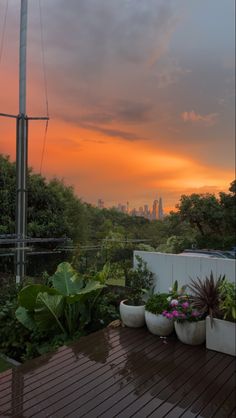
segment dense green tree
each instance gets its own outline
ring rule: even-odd
[[[235,181],[231,183],[229,193],[220,193],[218,198],[212,194],[193,194],[189,196],[185,195],[181,196],[180,202],[177,206],[178,210],[177,215],[181,223],[184,222],[188,222],[193,229],[197,232],[196,240],[199,247],[214,248],[229,248],[235,244],[235,223],[236,219],[235,214],[236,206],[235,191]]]
[[[15,164],[9,161],[9,157],[5,157],[0,154],[0,234],[14,233],[15,227],[15,216],[16,194],[15,187],[16,189],[15,180]]]
[[[236,181],[231,182],[229,193],[220,193],[218,198],[212,194],[193,194],[189,196],[182,195],[175,212],[172,212],[162,220],[150,221],[142,217],[132,217],[113,209],[100,209],[90,204],[84,203],[75,195],[73,188],[64,184],[61,180],[55,179],[48,181],[40,175],[35,173],[30,169],[28,173],[28,235],[34,237],[58,237],[67,236],[78,246],[75,256],[77,263],[84,272],[89,266],[102,265],[109,257],[111,262],[118,262],[127,258],[131,259],[132,251],[139,248],[140,243],[134,240],[144,240],[141,248],[172,252],[180,252],[185,248],[190,248],[193,244],[200,248],[230,248],[235,244],[236,212]],[[8,157],[0,155],[0,234],[15,233],[15,199],[16,191],[15,164],[11,162]]]
[[[86,238],[87,229],[85,220],[86,208],[75,194],[72,187],[66,186],[62,181],[55,179],[47,182],[45,178],[38,174],[34,174],[30,168],[28,174],[28,212],[27,216],[28,222],[27,231],[27,235],[33,237],[59,237],[66,236],[74,240],[81,241]],[[11,234],[15,232],[15,207],[16,183],[15,164],[10,162],[9,157],[0,156],[0,233]]]

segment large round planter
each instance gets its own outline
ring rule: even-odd
[[[206,338],[206,323],[205,319],[200,321],[194,322],[187,322],[189,321],[181,322],[177,322],[177,320],[174,324],[176,333],[179,340],[183,343],[191,345],[198,345],[203,344]]]
[[[145,319],[147,327],[150,332],[155,335],[163,336],[167,336],[172,333],[174,328],[174,324],[172,319],[168,319],[162,315],[161,314],[157,315],[152,313],[145,310]]]
[[[122,322],[128,327],[136,328],[141,327],[145,325],[145,313],[144,315],[145,309],[145,305],[139,306],[134,306],[124,303],[128,301],[124,300],[120,302],[120,314]]]

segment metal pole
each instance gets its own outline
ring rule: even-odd
[[[19,114],[17,118],[17,133],[16,156],[16,235],[18,239],[26,239],[27,221],[27,183],[28,137],[28,122],[26,114],[26,67],[27,45],[27,20],[28,0],[21,0],[20,32],[19,68]],[[19,283],[25,275],[26,261],[25,243],[17,243],[16,258],[16,283]]]

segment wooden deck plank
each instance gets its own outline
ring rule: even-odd
[[[135,401],[132,407],[134,416],[141,417],[159,413],[159,409],[155,410],[163,405],[163,415],[168,411],[166,402],[168,404],[168,408],[172,405],[168,401],[169,397],[179,388],[184,381],[192,378],[201,365],[205,363],[205,352],[195,347],[184,346],[185,351],[187,358],[186,360],[183,359],[180,363],[175,365],[175,367],[168,370],[168,366],[164,371],[163,378],[155,383],[152,387],[145,391],[142,396],[139,397],[137,404]],[[188,371],[187,376],[186,375],[186,370]]]
[[[207,356],[210,355],[211,356],[204,366],[188,382],[177,390],[169,400],[173,407],[169,411],[165,416],[169,418],[176,418],[182,416],[184,411],[188,411],[193,401],[194,397],[200,397],[204,396],[205,390],[210,378],[210,374],[214,380],[215,374],[213,373],[217,373],[218,365],[224,358],[224,355],[211,351],[207,351]],[[221,368],[218,372],[221,373]]]
[[[77,355],[73,362],[70,361],[69,365],[64,361],[62,369],[61,363],[57,364],[51,369],[51,373],[42,373],[43,377],[40,376],[39,380],[34,381],[30,380],[30,385],[27,374],[24,378],[24,397],[23,402],[18,395],[19,404],[24,402],[24,410],[28,406],[32,407],[32,399],[34,399],[34,403],[39,402],[38,399],[42,391],[46,393],[48,398],[51,387],[52,391],[60,382],[59,376],[63,383],[68,380],[68,384],[69,386],[70,373],[82,375],[82,378],[88,374],[91,368],[92,373],[99,368],[103,369],[104,351],[102,354],[102,358],[93,347],[88,349],[87,354],[86,361],[79,355],[76,361]],[[129,346],[131,350],[136,347],[137,343],[140,339],[140,334],[139,336],[135,333],[128,334],[129,338],[126,337],[126,332],[124,332],[124,347],[125,351]],[[116,354],[121,356],[121,349],[120,342],[117,343],[117,338],[119,341],[119,336],[116,335],[116,339],[113,338],[111,341],[116,342],[112,348],[112,343],[110,342],[110,355],[112,361]],[[97,361],[94,360],[90,361],[89,357],[90,355],[95,356]],[[8,399],[4,397],[1,402],[2,405],[6,403]],[[84,352],[84,347],[80,345],[80,350]],[[21,375],[21,367],[17,370]],[[34,388],[33,383],[37,383]],[[35,380],[35,374],[32,378]],[[28,401],[30,405],[26,405]],[[17,401],[16,396],[14,401]],[[40,400],[43,400],[40,396]],[[146,340],[148,341],[149,336]]]
[[[67,404],[73,402],[74,398],[79,399],[83,394],[87,394],[93,387],[93,394],[94,392],[94,386],[102,386],[103,390],[112,383],[116,376],[114,372],[114,367],[125,362],[126,360],[126,354],[121,352],[116,353],[108,357],[105,365],[96,365],[99,367],[92,367],[90,372],[86,368],[81,374],[81,369],[79,370],[79,374],[75,375],[72,379],[67,375],[58,387],[58,381],[56,381],[56,386],[54,386],[53,390],[46,391],[45,396],[40,395],[42,410],[44,400],[46,403],[45,407],[48,413],[57,410],[61,408],[65,409]],[[146,339],[137,349],[137,340],[134,341],[132,345],[129,341],[129,349],[139,351],[141,355],[146,346],[150,350],[152,349],[149,338]],[[100,384],[96,383],[100,376]],[[61,400],[61,392],[63,392],[63,400]],[[154,345],[152,341],[152,346]]]
[[[219,364],[217,368],[217,374],[212,371],[210,378],[211,380],[210,384],[208,381],[203,394],[203,396],[198,396],[188,409],[196,416],[201,413],[202,409],[209,403],[212,404],[211,402],[214,395],[216,393],[223,388],[232,374],[232,362],[229,361],[226,367],[226,361],[222,361],[223,365]],[[187,413],[183,414],[183,418],[187,418]],[[193,394],[195,396],[195,390]],[[194,396],[192,398],[194,401]]]
[[[166,364],[161,377],[157,371],[157,377],[155,377],[155,383],[151,382],[142,386],[136,387],[137,392],[138,390],[139,396],[137,400],[132,397],[132,393],[115,406],[117,412],[119,410],[119,417],[123,417],[131,411],[130,413],[138,412],[143,407],[145,402],[147,403],[153,399],[152,393],[155,393],[154,397],[156,398],[156,392],[159,388],[161,390],[163,384],[167,381],[171,383],[173,381],[172,385],[175,386],[176,378],[179,374],[179,369],[182,369],[182,363],[187,367],[189,363],[191,368],[192,362],[190,354],[185,345],[184,350],[185,354],[187,358],[186,362],[182,357],[179,366],[175,360],[174,368],[167,364]],[[106,412],[108,413],[101,416],[106,416],[113,415],[113,409]],[[156,371],[153,367],[153,373],[155,373]],[[128,407],[124,411],[124,406]],[[168,383],[166,387],[170,386]],[[163,382],[161,378],[164,378]],[[198,367],[201,365],[199,363]],[[156,407],[158,405],[155,403]]]
[[[94,366],[99,367],[99,363],[94,360],[90,361],[92,360],[87,356],[94,356],[93,347],[92,347],[86,351],[86,355],[81,353],[77,355],[73,352],[67,357],[60,358],[60,362],[55,364],[50,368],[50,363],[48,367],[47,373],[43,370],[42,374],[33,375],[33,376],[24,375],[24,394],[26,398],[28,398],[28,394],[41,387],[46,389],[46,385],[52,385],[52,381],[56,379],[58,384],[62,378],[63,382],[65,378],[65,369],[68,377],[69,372],[76,373],[76,369],[80,368],[79,369],[80,373],[85,369],[86,371],[90,369]],[[110,346],[113,346],[110,350],[110,355],[120,351],[119,335],[118,337],[116,334],[116,338],[111,339]],[[7,401],[7,395],[6,390],[0,398],[0,406],[2,403]],[[133,337],[137,341],[137,337],[135,334],[128,339],[128,344],[131,344]],[[80,347],[81,351],[85,349],[83,346]],[[22,368],[18,369],[19,373],[21,373]],[[61,367],[61,362],[63,362],[63,370]],[[70,352],[70,351],[67,347],[67,351]],[[8,387],[8,393],[9,391],[9,385]]]
[[[92,410],[96,410],[96,413],[101,413],[100,408],[104,408],[103,402],[105,398],[108,402],[115,403],[121,398],[126,395],[127,391],[129,392],[134,390],[135,379],[131,376],[126,363],[123,367],[119,377],[115,384],[109,387],[105,392],[100,388],[95,398],[93,397],[94,391],[92,393],[88,394],[86,398],[82,399],[82,406],[80,403],[80,412],[83,414],[89,414],[89,416],[92,416]],[[143,359],[145,352],[143,351],[141,358],[137,358],[134,356],[136,367],[135,365],[133,371],[139,375],[141,379],[147,378],[147,373],[150,377],[150,370],[143,363]],[[170,352],[162,344],[162,350],[151,352],[149,353],[150,357],[157,361],[161,361],[168,358]],[[66,410],[67,414],[66,416],[75,416],[77,407],[77,399],[74,403],[69,406],[70,411]],[[88,397],[91,401],[91,403],[87,402]],[[131,353],[132,357],[135,353]],[[128,374],[124,375],[124,372]]]
[[[181,417],[218,418],[235,417],[235,361],[233,357],[209,350],[202,346],[194,347],[182,344],[174,337],[167,338],[167,342],[151,334],[145,329],[132,329],[124,328],[112,329],[108,328],[82,338],[70,347],[62,347],[55,353],[48,354],[28,362],[24,365],[0,375],[0,417],[27,418],[42,418],[46,417],[59,418],[100,418],[159,417],[174,418]]]

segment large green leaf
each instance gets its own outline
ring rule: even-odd
[[[62,316],[64,307],[64,296],[60,295],[51,295],[45,292],[37,294],[35,309],[35,313],[34,318],[40,329],[45,330],[57,326],[65,334],[65,330],[60,321],[60,317]]]
[[[86,286],[82,289],[76,294],[65,297],[68,303],[73,303],[82,299],[84,296],[85,295],[91,294],[93,292],[104,288],[105,286],[98,282],[93,280],[90,280],[86,282]]]
[[[54,289],[48,287],[44,285],[38,284],[32,284],[34,285],[29,285],[25,287],[20,291],[18,296],[19,304],[30,311],[33,311],[35,307],[37,297],[40,292],[46,292],[50,294],[58,294],[58,292]]]
[[[36,323],[34,320],[32,313],[31,313],[26,309],[24,307],[20,306],[21,307],[18,307],[15,313],[17,320],[22,323],[25,327],[31,330],[35,329],[36,325]]]
[[[71,263],[64,262],[60,264],[59,265],[55,273],[52,277],[53,288],[54,287],[61,294],[65,296],[76,294],[80,291],[83,286],[83,280],[79,279],[77,274],[73,268],[70,264]]]

